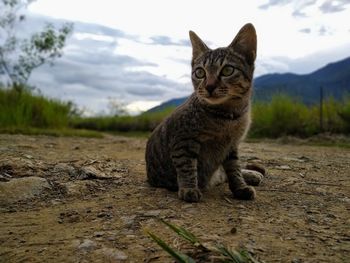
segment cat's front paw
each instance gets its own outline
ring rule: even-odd
[[[254,188],[246,185],[236,189],[233,192],[233,196],[238,199],[245,200],[251,200],[255,199],[256,194]]]
[[[178,192],[179,199],[183,200],[187,202],[199,202],[202,196],[202,195],[199,189],[197,188],[180,188]]]

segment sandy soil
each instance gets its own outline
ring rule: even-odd
[[[0,135],[0,262],[174,262],[145,234],[144,229],[152,231],[177,248],[183,245],[174,234],[156,219],[163,218],[171,222],[188,228],[205,242],[212,243],[219,242],[236,248],[243,247],[265,262],[350,262],[350,150],[345,148],[286,145],[268,142],[246,143],[241,146],[241,160],[263,164],[269,171],[261,186],[257,187],[257,199],[253,201],[242,201],[233,199],[227,186],[222,185],[205,194],[202,202],[194,204],[185,203],[177,199],[176,193],[149,187],[146,182],[144,154],[146,140],[106,135],[103,139],[71,138],[62,138],[43,136]]]

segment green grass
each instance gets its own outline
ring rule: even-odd
[[[89,129],[101,131],[118,132],[149,132],[153,130],[156,126],[174,110],[174,108],[168,108],[163,111],[159,112],[149,113],[147,112],[137,116],[110,116],[94,117],[84,118],[80,117],[72,119],[70,123],[71,127],[78,128]]]
[[[224,245],[217,242],[214,246],[205,245],[201,242],[199,238],[185,228],[176,225],[161,219],[159,220],[168,227],[180,237],[192,246],[190,250],[185,252],[176,250],[158,236],[149,230],[145,230],[146,234],[162,248],[166,252],[174,259],[179,263],[211,262],[224,263],[259,263],[259,261],[252,256],[248,251],[244,250],[237,250]]]
[[[0,133],[7,134],[14,134],[35,135],[46,135],[58,137],[66,136],[73,137],[77,137],[98,138],[103,138],[103,133],[97,131],[87,130],[83,130],[67,128],[55,129],[46,128],[24,127],[4,127],[6,128],[1,127],[0,129]]]
[[[321,133],[327,132],[337,134],[350,134],[350,100],[348,97],[341,102],[329,99],[323,103],[323,130],[320,129],[319,112],[319,105],[308,106],[300,102],[296,99],[283,95],[275,95],[271,102],[254,102],[252,109],[252,114],[253,122],[248,137],[251,138],[277,138],[283,136],[293,136],[305,138]],[[145,113],[138,116],[127,116],[83,118],[76,118],[71,123],[71,127],[78,128],[91,129],[101,131],[129,133],[127,132],[137,133],[139,132],[147,134],[153,130],[164,118],[171,114],[174,108],[169,108],[163,111],[154,113]]]
[[[283,95],[277,95],[273,97],[271,102],[254,102],[252,109],[252,116],[253,122],[249,133],[249,137],[264,137],[275,138],[285,136],[309,137],[324,132],[350,134],[350,99],[346,98],[340,102],[330,98],[323,103],[323,131],[320,127],[320,112],[319,105],[308,106],[302,103],[297,99]]]
[[[56,100],[48,99],[39,95],[33,95],[30,91],[23,89],[19,91],[15,89],[0,89],[0,127],[12,127],[25,128],[29,127],[44,128],[67,128],[72,108],[72,104],[68,102],[63,102]]]
[[[67,136],[94,137],[103,137],[103,135],[99,132],[91,130],[81,129],[80,130],[69,127],[69,123],[74,112],[74,106],[69,102],[64,102],[57,100],[47,98],[43,96],[34,94],[24,87],[21,87],[16,89],[12,88],[10,89],[0,88],[0,133],[36,135]]]
[[[72,103],[47,98],[40,95],[35,95],[26,88],[18,89],[5,89],[0,87],[0,132],[35,134],[49,134],[57,136],[92,136],[97,137],[101,136],[97,132],[103,132],[134,137],[148,137],[151,131],[176,108],[171,107],[159,112],[145,113],[135,116],[115,116],[83,117],[78,115]],[[323,105],[323,129],[320,129],[319,112],[319,105],[308,106],[295,99],[279,93],[269,102],[260,102],[254,101],[252,108],[252,115],[253,121],[248,138],[274,138],[286,136],[294,136],[304,138],[311,137],[325,132],[333,134],[350,134],[350,96],[344,97],[343,101],[336,101],[331,98],[326,100]],[[97,131],[96,133],[86,131]]]

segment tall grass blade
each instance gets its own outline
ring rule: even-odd
[[[260,263],[260,262],[253,258],[249,253],[249,252],[243,250],[241,251],[237,251],[233,249],[231,249],[220,244],[216,246],[217,250],[224,258],[222,262],[229,263]]]
[[[157,236],[149,231],[146,231],[147,234],[164,250],[170,255],[179,263],[195,263],[194,259],[188,256],[187,255],[176,251],[169,246],[161,239]]]
[[[208,248],[205,247],[194,234],[184,228],[170,223],[162,219],[159,220],[166,225],[171,229],[177,234],[182,237],[188,241],[196,247],[201,249],[205,251],[209,251]]]

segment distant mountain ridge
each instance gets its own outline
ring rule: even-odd
[[[147,112],[157,112],[165,110],[167,108],[172,107],[176,107],[182,104],[188,97],[180,97],[182,98],[178,98],[172,99],[163,103],[148,110]]]
[[[276,73],[263,75],[254,79],[254,100],[258,100],[269,101],[275,93],[282,93],[298,98],[307,104],[313,104],[319,102],[320,90],[322,86],[325,98],[331,96],[338,100],[342,98],[346,94],[350,94],[350,57],[337,62],[331,63],[311,73],[302,75],[291,73]],[[179,106],[188,98],[186,97],[180,98],[172,99],[160,105],[149,110],[149,112],[161,111],[166,108]]]
[[[312,104],[319,101],[320,87],[322,87],[326,98],[331,96],[338,100],[341,99],[344,94],[349,93],[350,95],[350,57],[345,59],[334,63],[331,63],[309,74],[300,75],[291,73],[277,74],[269,74],[258,77],[254,81],[254,98],[257,100],[269,100],[276,93],[282,93],[297,97],[307,104]]]

